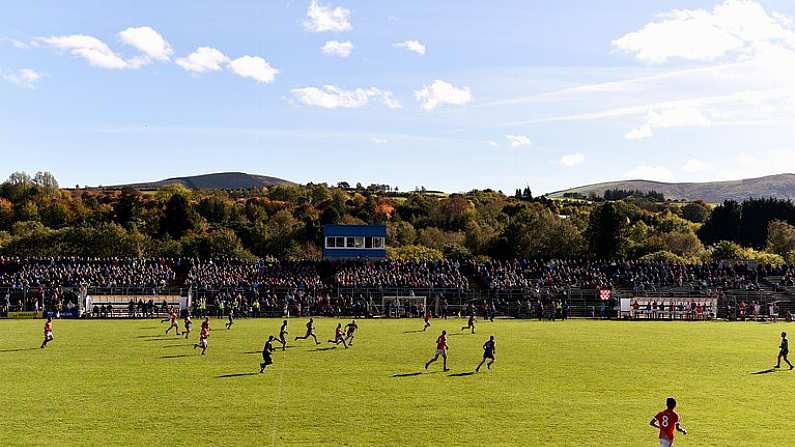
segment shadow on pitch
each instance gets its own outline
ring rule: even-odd
[[[391,377],[399,378],[400,377],[407,377],[418,376],[423,374],[423,372],[415,372],[413,373],[407,373],[399,374],[395,374]]]
[[[402,332],[405,334],[416,333],[422,333],[426,331],[420,330],[414,330],[412,331],[406,331]]]
[[[18,352],[36,350],[40,348],[30,347],[32,348],[26,348],[8,349],[4,349],[0,350],[0,353],[11,352]]]
[[[461,377],[474,375],[476,373],[473,371],[469,371],[471,372],[466,372],[458,373],[448,374],[449,377]]]
[[[164,359],[172,359],[189,357],[191,355],[185,354],[181,354],[183,355],[176,355],[162,356],[159,358]]]
[[[248,373],[241,373],[229,374],[217,376],[217,378],[230,378],[246,376],[258,375],[259,374],[255,372],[252,372]]]
[[[175,340],[177,336],[175,335],[176,336],[166,337],[154,338],[150,338],[143,341],[171,341]]]
[[[764,374],[775,373],[777,370],[775,368],[771,368],[771,369],[764,370],[751,373],[751,375],[760,375]]]
[[[318,348],[313,351],[317,352],[326,351],[338,349],[337,348],[335,345],[334,347],[330,347]]]

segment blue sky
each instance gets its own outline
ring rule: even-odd
[[[346,0],[106,1],[48,1],[6,3],[0,22],[0,149],[5,172],[51,170],[64,186],[111,184],[220,171],[241,171],[277,176],[296,181],[386,183],[408,190],[421,185],[453,192],[490,187],[508,192],[528,184],[537,194],[586,183],[623,178],[644,178],[667,181],[698,181],[737,178],[795,171],[795,52],[794,3],[785,0],[663,1],[420,1],[382,2]]]

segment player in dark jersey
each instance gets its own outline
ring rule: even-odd
[[[48,317],[47,321],[44,328],[44,337],[43,342],[40,349],[44,349],[48,343],[54,339],[53,334],[53,322],[52,317]]]
[[[307,330],[305,336],[301,337],[295,337],[295,340],[302,340],[311,337],[313,338],[316,344],[320,344],[315,334],[315,331],[314,322],[312,318],[310,318],[306,325]]]
[[[431,326],[430,321],[432,319],[432,315],[430,310],[427,310],[423,318],[424,322],[424,326],[423,331],[425,331]]]
[[[474,371],[479,372],[480,367],[488,360],[490,360],[488,364],[487,363],[487,368],[490,369],[491,365],[495,362],[496,344],[494,336],[490,336],[489,340],[484,343],[483,347],[484,351],[482,360]]]
[[[346,330],[346,335],[345,340],[347,341],[348,345],[348,346],[352,346],[352,342],[355,336],[356,331],[358,330],[358,326],[355,320],[352,320],[351,323],[348,323],[345,328]]]
[[[774,368],[780,368],[782,358],[789,366],[790,371],[794,368],[792,364],[788,359],[788,340],[786,332],[782,332],[781,335],[780,349],[777,360],[777,364]]]
[[[335,330],[335,339],[333,340],[328,340],[329,343],[333,343],[338,346],[341,342],[346,349],[348,348],[348,347],[347,343],[346,343],[341,323],[338,323],[338,325]]]
[[[234,313],[233,309],[230,308],[229,310],[228,317],[228,321],[225,326],[227,330],[231,329],[232,326],[234,322],[233,317],[233,313]]]
[[[182,333],[185,337],[187,339],[191,333],[192,327],[192,323],[191,319],[189,315],[185,315],[187,316],[184,319],[184,325],[185,329]]]
[[[274,350],[273,343],[274,338],[271,334],[266,342],[263,348],[262,355],[264,361],[260,364],[261,368],[260,373],[264,372],[265,368],[273,363],[271,354]]]
[[[287,335],[288,333],[287,328],[287,324],[288,324],[287,320],[283,320],[283,322],[280,328],[279,337],[280,338],[276,339],[276,340],[282,344],[282,350],[285,351],[286,349]]]
[[[473,312],[469,317],[467,326],[461,328],[462,332],[464,330],[471,329],[471,334],[475,334],[475,326],[474,321],[475,323],[475,317]]]

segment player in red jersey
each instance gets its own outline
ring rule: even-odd
[[[430,321],[432,319],[432,315],[430,310],[427,310],[423,318],[424,322],[424,326],[423,331],[424,331],[428,330],[426,329],[431,326]]]
[[[202,350],[201,355],[205,355],[207,347],[210,328],[209,325],[209,320],[206,316],[202,322],[199,342],[200,343],[194,344],[194,349],[201,346]]]
[[[659,412],[650,422],[651,426],[659,429],[659,435],[660,447],[673,447],[674,443],[674,437],[675,431],[680,431],[684,436],[688,432],[682,427],[679,415],[674,411],[677,404],[675,398],[669,397],[666,401],[666,410]]]
[[[174,328],[176,335],[180,335],[177,319],[178,318],[177,314],[174,310],[170,310],[169,318],[170,324],[169,328],[165,331],[166,335],[168,335],[169,331]]]
[[[333,343],[337,345],[338,346],[341,342],[347,350],[348,346],[344,337],[344,332],[341,323],[338,323],[338,325],[335,330],[335,339],[333,340],[328,340],[329,343]]]
[[[436,341],[436,349],[434,357],[425,364],[425,369],[428,369],[429,365],[434,362],[438,360],[440,355],[443,359],[443,370],[448,372],[447,363],[447,352],[448,348],[447,341],[447,333],[443,330],[441,334]]]
[[[47,321],[44,328],[44,339],[41,348],[45,348],[48,343],[53,340],[53,324],[52,317],[48,317]]]

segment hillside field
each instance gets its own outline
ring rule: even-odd
[[[213,319],[208,355],[202,358],[194,347],[200,322],[196,319],[191,340],[163,335],[166,325],[156,320],[55,321],[55,339],[45,350],[40,349],[43,320],[0,321],[0,413],[2,446],[148,445],[153,446],[322,446],[450,446],[455,445],[632,446],[657,445],[656,431],[647,424],[670,394],[678,398],[681,417],[690,434],[677,439],[676,446],[751,446],[792,445],[795,373],[784,370],[760,374],[774,365],[780,331],[795,328],[784,323],[536,321],[501,320],[493,323],[478,321],[475,336],[460,331],[463,320],[434,320],[428,332],[421,332],[422,320],[358,320],[360,331],[351,349],[328,349],[336,319],[318,319],[319,347],[308,341],[291,342],[286,352],[276,350],[273,367],[259,375],[262,345],[268,334],[277,334],[280,320],[237,320],[231,331],[224,330],[224,320]],[[441,362],[423,370],[441,328],[450,332],[450,373],[441,373]],[[497,362],[492,369],[469,375],[481,358],[481,346],[490,334],[497,338]],[[291,318],[289,336],[303,335],[304,319]]]

